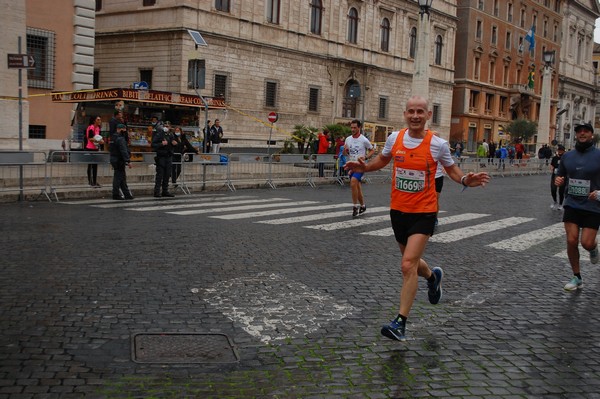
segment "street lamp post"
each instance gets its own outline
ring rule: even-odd
[[[551,76],[551,68],[554,63],[555,55],[555,51],[544,51],[543,54],[544,67],[543,67],[541,99],[539,116],[536,149],[536,154],[543,145],[549,143],[550,117]]]
[[[415,61],[415,67],[412,85],[412,95],[420,95],[426,98],[429,98],[429,78],[430,32],[430,10],[433,0],[418,0],[420,10],[420,14],[418,30],[417,45]]]

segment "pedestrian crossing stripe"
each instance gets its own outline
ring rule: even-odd
[[[178,202],[188,202],[192,200],[210,199],[215,198],[222,197],[226,194],[194,195],[184,197],[170,198],[164,198],[146,197],[136,198],[135,201],[116,201],[112,199],[94,199],[70,201],[63,201],[57,202],[57,204],[66,205],[89,205],[95,207],[106,208],[121,207],[138,206],[148,204],[155,204],[162,201],[168,201],[169,203]],[[225,197],[228,198],[242,198],[240,197]]]
[[[444,217],[439,217],[439,223],[444,226],[455,223],[467,221],[489,216],[489,214],[467,213],[462,214]],[[360,233],[363,235],[378,236],[392,236],[394,235],[392,227],[388,227],[383,229]],[[442,213],[443,211],[439,212]]]
[[[449,243],[495,231],[534,220],[534,218],[514,217],[510,217],[504,219],[496,220],[477,225],[460,228],[437,234],[431,237],[430,241],[440,243]]]
[[[316,230],[329,231],[345,229],[371,224],[379,223],[385,221],[389,221],[390,217],[388,213],[387,215],[383,215],[371,217],[364,217],[364,215],[354,219],[325,224],[314,225],[310,226],[304,226],[307,228]]]
[[[189,208],[210,208],[214,210],[217,207],[226,207],[232,205],[255,204],[290,201],[289,199],[283,198],[271,198],[269,199],[243,199],[235,201],[227,200],[229,201],[224,200],[212,202],[209,201],[184,204],[175,204],[171,205],[170,203],[163,205],[158,205],[149,207],[129,208],[128,210],[143,212],[148,211],[164,211],[177,210]],[[167,212],[171,214],[176,212]]]
[[[180,215],[211,214],[208,217],[225,220],[252,219],[274,217],[266,220],[255,220],[251,222],[272,225],[298,224],[337,218],[344,218],[344,220],[302,226],[309,229],[324,231],[334,231],[382,223],[387,223],[389,227],[359,233],[362,235],[392,237],[393,231],[389,224],[389,206],[368,208],[367,213],[351,220],[351,205],[344,203],[333,204],[320,201],[293,201],[287,198],[275,198],[261,199],[254,196],[237,196],[231,197],[220,194],[187,196],[183,198],[167,199],[142,198],[135,201],[90,200],[61,202],[68,205],[85,205],[103,208],[121,208],[140,212],[145,211],[162,211],[169,214]],[[535,220],[534,218],[516,217],[502,219],[436,233],[429,240],[433,243],[450,243],[504,229]],[[490,248],[515,252],[525,251],[535,246],[564,236],[564,228],[562,223],[555,224],[485,245]],[[446,226],[461,222],[465,222],[491,216],[490,214],[464,213],[439,218],[441,230],[446,230]],[[567,260],[566,249],[551,256]],[[587,252],[580,247],[582,261],[586,259]],[[302,213],[304,214],[288,217],[281,217],[279,215]]]
[[[313,201],[301,201],[303,202],[290,203],[289,207],[290,206],[294,206],[306,204],[319,204],[318,205],[303,207],[298,207],[283,209],[279,209],[267,211],[255,212],[240,213],[234,214],[211,216],[211,218],[215,218],[227,220],[232,220],[270,216],[283,214],[304,212],[313,211],[325,210],[329,209],[338,208],[341,206],[339,204],[327,205],[323,205]]]
[[[169,214],[182,215],[193,215],[207,213],[212,213],[232,211],[249,211],[259,209],[279,207],[288,207],[313,204],[317,204],[319,201],[296,201],[292,202],[288,200],[285,202],[254,204],[228,207],[229,208],[218,208],[199,209],[171,212],[165,212]],[[233,214],[233,216],[225,219],[236,219],[235,215],[249,215],[252,213],[243,213],[241,214]],[[263,200],[263,202],[268,202],[267,200]],[[242,219],[243,217],[237,217]],[[281,213],[280,209],[279,213]]]
[[[348,216],[350,215],[350,210],[345,210],[343,211],[339,211],[333,212],[312,214],[286,218],[282,218],[274,219],[269,220],[257,221],[257,223],[273,225],[300,223],[333,218]],[[374,207],[368,209],[369,215],[373,213],[389,212],[389,207]]]
[[[564,224],[562,223],[558,223],[536,230],[534,235],[527,233],[487,245],[488,246],[497,249],[519,252],[526,250],[534,246],[539,244],[565,235]]]

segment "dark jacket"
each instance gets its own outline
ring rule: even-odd
[[[210,129],[210,139],[212,143],[219,144],[221,141],[222,136],[223,138],[223,130],[221,126],[217,127],[214,124]]]
[[[194,153],[199,154],[198,150],[191,144],[184,133],[179,136],[173,135],[178,144],[173,147],[174,153],[174,161],[181,161],[181,156],[176,154]]]
[[[169,132],[163,132],[165,131],[161,128],[155,131],[152,138],[152,148],[156,153],[158,157],[172,157],[173,153],[173,146],[171,142],[173,139],[173,135]],[[166,145],[161,142],[164,140],[168,141]]]
[[[127,140],[125,136],[127,133],[122,134],[115,133],[111,137],[109,148],[110,156],[110,162],[113,167],[124,167],[125,165],[130,163],[130,152],[127,144]]]

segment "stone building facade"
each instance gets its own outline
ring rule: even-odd
[[[561,49],[562,23],[564,4],[559,0],[484,0],[458,0],[458,17],[460,21],[457,40],[461,45],[456,47],[456,67],[452,114],[451,141],[462,141],[468,151],[476,151],[477,143],[483,140],[496,142],[509,139],[502,128],[516,118],[522,118],[534,121],[539,119],[543,62],[542,55],[544,51],[556,51],[557,59]],[[554,70],[551,77],[551,119],[556,113],[558,72]],[[535,27],[535,43],[533,48],[526,38],[531,28]],[[551,139],[555,135],[552,130],[550,134]]]
[[[129,87],[133,82],[149,81],[151,89],[191,94],[195,92],[190,73],[194,66],[205,66],[205,86],[197,91],[207,97],[224,97],[229,105],[228,111],[211,111],[210,119],[221,118],[230,146],[264,146],[271,132],[266,120],[270,111],[279,113],[279,120],[272,134],[278,145],[288,138],[295,125],[302,124],[320,128],[327,124],[359,119],[382,127],[378,133],[372,132],[371,140],[385,140],[385,128],[399,128],[404,125],[402,111],[410,95],[415,52],[418,45],[416,31],[419,14],[418,3],[410,0],[313,0],[301,1],[279,0],[211,1],[173,0],[102,0],[96,15],[96,77],[98,87]],[[431,11],[431,44],[430,93],[416,93],[431,96],[436,115],[430,126],[447,138],[450,126],[450,111],[454,73],[454,45],[456,38],[456,1],[438,0]],[[199,31],[209,46],[196,46],[187,29]]]
[[[595,81],[596,73],[593,60],[594,46],[594,31],[595,21],[600,15],[600,8],[597,0],[576,0],[566,2],[563,12],[562,35],[562,44],[560,52],[560,58],[558,82],[558,110],[556,120],[556,137],[557,141],[564,144],[566,148],[573,148],[575,137],[573,127],[580,122],[588,122],[594,125],[597,105],[596,99],[598,87]]]
[[[93,76],[94,42],[94,0],[72,0],[57,2],[38,0],[14,1],[0,0],[0,6],[3,11],[0,15],[0,28],[2,35],[0,46],[5,54],[19,53],[17,39],[21,39],[21,53],[32,55],[35,60],[35,68],[21,70],[22,93],[21,144],[24,149],[60,149],[62,140],[69,137],[73,106],[69,104],[52,104],[49,94],[54,91],[66,91],[92,88]],[[0,115],[4,121],[0,133],[0,149],[19,149],[18,69],[8,69],[6,63],[0,63]]]

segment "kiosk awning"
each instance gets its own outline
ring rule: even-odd
[[[79,91],[52,93],[52,102],[61,103],[95,102],[106,101],[118,101],[150,103],[204,108],[204,104],[198,96],[194,95],[160,91],[122,88],[114,88],[110,89],[84,90]],[[226,105],[224,100],[210,97],[204,97],[208,105],[209,109],[225,109]]]

